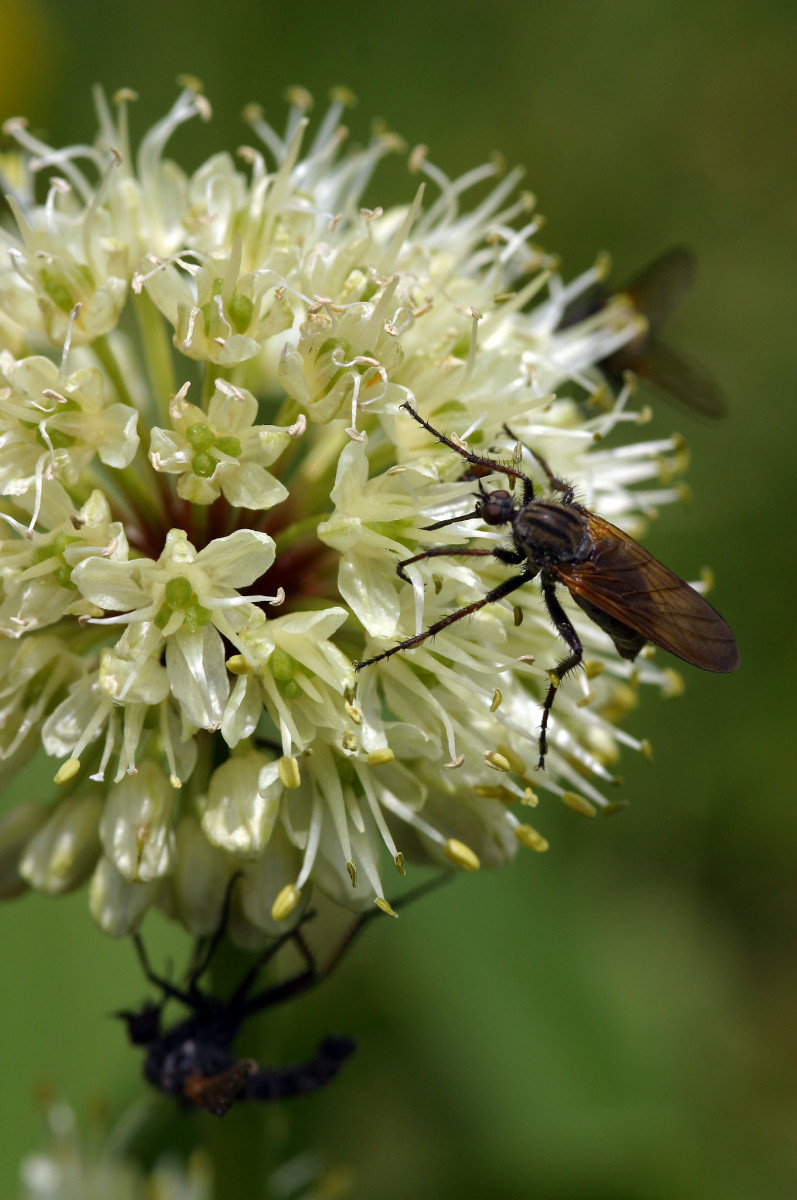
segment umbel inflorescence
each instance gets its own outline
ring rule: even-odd
[[[533,199],[490,164],[451,182],[419,149],[410,156],[414,195],[405,206],[365,208],[375,167],[401,143],[381,130],[362,148],[346,151],[340,95],[312,133],[306,95],[295,92],[283,136],[249,110],[252,145],[212,156],[190,175],[164,155],[169,137],[185,120],[210,116],[205,98],[190,86],[133,153],[126,130],[129,94],[97,99],[99,131],[94,144],[52,149],[15,120],[5,127],[21,148],[2,161],[9,201],[0,284],[0,481],[5,530],[0,548],[0,757],[7,782],[41,749],[52,761],[53,796],[10,806],[0,825],[0,890],[9,896],[29,886],[57,895],[90,880],[90,908],[102,928],[117,936],[135,929],[148,907],[158,903],[199,936],[216,928],[230,877],[239,872],[233,931],[243,941],[277,931],[315,885],[343,905],[385,907],[386,873],[413,861],[498,866],[521,845],[544,850],[546,841],[525,819],[540,795],[592,812],[601,807],[619,742],[640,746],[616,726],[643,682],[673,689],[674,675],[643,655],[635,665],[619,658],[606,635],[573,609],[588,668],[557,697],[545,773],[535,771],[541,702],[561,648],[533,586],[413,649],[355,675],[353,666],[481,594],[503,576],[494,559],[434,559],[412,570],[412,587],[398,579],[395,564],[440,540],[427,525],[473,509],[474,482],[458,459],[400,410],[403,402],[477,450],[511,460],[516,439],[537,449],[591,508],[633,532],[652,508],[675,498],[681,446],[675,441],[624,441],[616,434],[639,423],[628,386],[611,398],[596,365],[640,332],[637,317],[619,300],[575,325],[561,325],[566,307],[600,276],[601,264],[569,284],[537,244]],[[470,521],[446,528],[446,542],[492,545],[501,533]]]

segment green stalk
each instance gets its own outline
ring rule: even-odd
[[[164,424],[167,424],[169,399],[177,390],[171,341],[168,336],[165,322],[160,312],[143,291],[135,300],[134,307],[138,323],[154,407]]]
[[[124,375],[118,363],[114,352],[107,335],[95,339],[91,346],[109,377],[120,399],[131,407],[136,408],[137,406],[130,392]]]

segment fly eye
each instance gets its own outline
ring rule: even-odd
[[[512,510],[512,500],[509,492],[502,490],[497,490],[488,494],[482,503],[480,516],[484,522],[491,525],[506,523],[510,518]]]

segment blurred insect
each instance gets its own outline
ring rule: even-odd
[[[253,1015],[301,995],[325,980],[378,910],[374,909],[356,918],[326,963],[319,967],[303,935],[303,927],[315,914],[307,912],[296,927],[282,936],[263,951],[227,1000],[201,989],[200,984],[225,933],[234,878],[225,899],[224,914],[218,930],[208,942],[200,942],[185,987],[178,987],[152,969],[141,938],[137,934],[133,942],[147,979],[163,994],[157,1003],[148,1001],[137,1011],[123,1010],[115,1014],[126,1023],[130,1043],[145,1050],[144,1076],[152,1086],[185,1106],[222,1116],[237,1102],[281,1100],[309,1094],[327,1085],[357,1048],[353,1038],[332,1034],[321,1040],[313,1057],[303,1062],[265,1068],[250,1058],[237,1058],[231,1048],[243,1025]],[[291,942],[298,951],[305,965],[295,975],[252,995],[252,991],[261,972]],[[163,1009],[169,999],[179,1001],[191,1015],[164,1030],[162,1020]],[[397,909],[440,884],[446,875],[423,884],[394,904]]]
[[[647,329],[598,364],[615,391],[621,389],[625,372],[630,371],[644,382],[674,400],[706,417],[719,418],[726,413],[726,400],[718,384],[706,369],[660,338],[661,329],[683,303],[696,278],[697,261],[692,251],[684,247],[674,247],[662,253],[624,286],[615,290],[603,283],[596,283],[566,307],[558,325],[560,330],[576,325],[599,311],[618,293],[628,297],[639,314],[647,319]]]
[[[647,641],[706,671],[725,673],[736,669],[740,660],[734,636],[724,620],[696,590],[669,570],[622,530],[575,502],[573,486],[555,476],[545,459],[531,450],[557,499],[537,499],[533,481],[518,469],[469,452],[425,421],[407,402],[402,407],[429,433],[464,459],[480,475],[496,471],[522,483],[522,499],[518,503],[507,490],[486,491],[478,478],[479,495],[474,511],[427,525],[430,530],[477,517],[490,526],[510,525],[512,548],[471,548],[449,545],[432,548],[398,562],[397,574],[410,583],[405,567],[437,556],[488,557],[522,569],[482,596],[431,625],[427,630],[355,665],[356,671],[423,643],[455,622],[503,598],[538,576],[549,617],[570,651],[548,674],[550,682],[542,708],[538,768],[544,769],[549,716],[562,680],[583,663],[582,642],[557,598],[556,585],[565,585],[577,605],[610,637],[622,659],[634,660]]]

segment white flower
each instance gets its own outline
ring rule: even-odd
[[[212,503],[221,494],[233,506],[255,510],[269,508],[287,498],[288,490],[265,469],[276,460],[291,441],[291,430],[254,424],[258,406],[255,397],[245,389],[235,388],[219,378],[206,412],[188,403],[185,398],[186,386],[174,398],[170,405],[171,431],[154,427],[151,432],[149,457],[156,470],[179,475],[177,490],[180,497],[194,503]]]
[[[214,729],[219,727],[229,691],[221,634],[237,645],[239,631],[256,606],[238,594],[235,588],[250,585],[267,571],[274,557],[273,543],[268,535],[245,529],[215,540],[198,553],[181,530],[170,530],[163,552],[157,562],[142,559],[120,562],[96,557],[84,560],[73,572],[72,579],[82,595],[99,609],[117,611],[124,616],[108,618],[112,624],[125,623],[130,633],[119,644],[126,650],[131,636],[137,636],[136,662],[143,666],[165,646],[166,663],[171,691],[181,704],[186,718],[197,727]],[[119,690],[117,700],[123,702],[138,674],[134,667]],[[258,597],[273,603],[275,597]]]
[[[208,102],[189,88],[133,154],[127,140],[126,95],[113,108],[100,95],[97,145],[53,150],[15,121],[7,127],[23,150],[0,267],[0,482],[6,535],[0,549],[0,762],[8,775],[41,745],[55,761],[60,803],[45,811],[26,805],[0,823],[0,894],[30,885],[55,894],[75,886],[91,871],[90,910],[108,934],[126,935],[156,902],[198,936],[214,931],[235,872],[231,929],[248,945],[277,931],[316,886],[349,908],[382,905],[414,863],[499,866],[523,847],[545,850],[546,838],[525,819],[529,808],[554,796],[585,813],[598,810],[620,745],[645,748],[617,726],[645,682],[673,691],[675,675],[643,654],[635,665],[619,657],[607,635],[563,599],[585,648],[586,672],[561,688],[550,724],[547,770],[535,771],[543,697],[562,648],[534,584],[355,676],[353,664],[421,631],[498,584],[512,570],[490,554],[502,535],[472,517],[480,478],[401,410],[407,401],[438,429],[539,478],[539,467],[516,441],[544,455],[589,507],[636,534],[652,510],[678,497],[679,441],[622,441],[640,420],[629,385],[610,399],[599,364],[639,332],[639,318],[619,302],[561,329],[566,308],[600,277],[604,263],[567,284],[535,241],[538,223],[516,171],[500,180],[491,165],[451,182],[417,150],[410,164],[426,181],[393,210],[363,208],[364,190],[381,158],[399,145],[386,133],[347,155],[338,95],[310,143],[301,93],[282,137],[253,109],[247,115],[257,146],[215,155],[190,175],[164,156],[170,134],[187,119],[210,117]],[[420,557],[399,579],[396,563],[427,551],[468,546],[485,554]],[[467,208],[467,190],[488,183],[479,206]]]

